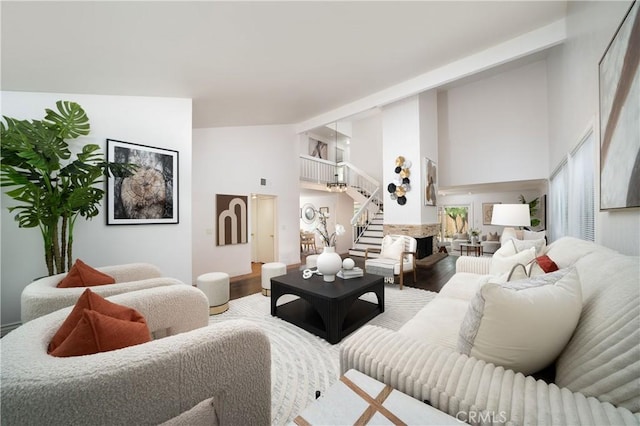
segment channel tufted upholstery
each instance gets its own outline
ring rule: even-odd
[[[472,424],[488,423],[522,425],[640,425],[640,259],[636,256],[626,256],[588,241],[564,237],[546,247],[545,252],[561,269],[573,266],[579,275],[582,293],[582,313],[572,336],[555,362],[555,378],[547,382],[459,353],[450,346],[373,326],[365,326],[347,338],[341,347],[341,372],[354,368],[420,400],[427,400],[435,407]],[[456,273],[444,287],[443,293],[450,284],[473,293],[489,269],[490,259],[462,256],[456,263]]]

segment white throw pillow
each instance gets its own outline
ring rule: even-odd
[[[537,231],[539,232],[524,230],[523,233],[523,239],[526,240],[532,240],[545,239],[546,235],[546,231]]]
[[[533,239],[525,240],[516,240],[514,239],[510,242],[515,246],[516,252],[520,252],[535,246],[537,256],[543,254],[544,250],[546,246],[546,241],[543,237],[542,239],[532,240]]]
[[[516,230],[515,228],[509,227],[505,227],[501,236],[500,235],[500,240],[501,244],[504,244],[511,239],[517,239],[522,240],[523,238],[523,230]]]
[[[494,258],[495,256],[500,257],[507,257],[515,255],[519,251],[517,251],[512,239],[508,239],[510,240],[505,241],[498,250],[494,253]]]
[[[497,252],[492,256],[490,265],[489,266],[489,275],[501,275],[510,272],[513,267],[518,264],[526,265],[536,257],[535,247],[531,247],[531,248],[509,256],[505,256],[501,255]]]
[[[385,245],[385,241],[383,241],[383,246],[381,254],[381,257],[386,258],[397,260],[401,260],[400,259],[404,250],[404,238],[397,238],[394,242],[389,242],[393,240],[390,236],[385,236],[385,240],[388,238]]]
[[[503,284],[487,283],[479,290],[471,301],[460,329],[457,351],[519,372],[527,375],[541,370],[554,361],[569,341],[578,322],[582,307],[581,285],[575,268],[570,268],[532,278]]]

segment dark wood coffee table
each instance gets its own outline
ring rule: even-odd
[[[483,248],[481,244],[477,243],[461,243],[460,246],[460,254],[462,257],[463,249],[464,248],[466,248],[466,254],[469,255],[469,249],[472,249],[476,257],[477,256],[482,256],[483,254]]]
[[[324,282],[321,276],[314,275],[308,279],[302,279],[302,271],[293,270],[285,275],[271,278],[271,315],[276,316],[324,339],[333,344],[340,342],[342,338],[354,331],[368,321],[384,311],[384,284],[382,276],[366,274],[362,277],[345,280],[337,277],[334,282]],[[278,297],[287,294],[297,295],[299,299],[277,306]],[[358,297],[371,291],[377,295],[377,304],[360,299]]]

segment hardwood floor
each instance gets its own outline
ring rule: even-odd
[[[432,261],[428,258],[418,266],[416,273],[418,282],[414,283],[410,273],[405,274],[404,286],[419,288],[431,291],[438,292],[455,272],[455,268],[456,256],[448,255],[439,260],[435,256]],[[245,275],[234,277],[230,279],[230,297],[232,300],[252,294],[261,292],[261,264],[255,262],[252,266],[252,273]],[[357,266],[364,267],[364,260],[361,258],[353,257]],[[289,265],[288,270],[296,270],[300,268],[300,265]],[[398,279],[396,276],[396,283]]]

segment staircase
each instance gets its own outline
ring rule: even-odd
[[[349,256],[361,257],[365,257],[365,250],[368,248],[375,248],[379,249],[381,247],[383,236],[383,212],[381,209],[374,217],[359,236],[355,236],[356,240],[353,246],[349,251]],[[379,253],[371,252],[368,257],[378,257]]]
[[[300,180],[308,184],[318,185],[320,188],[340,177],[340,181],[347,183],[346,192],[360,207],[351,220],[353,231],[353,239],[352,248],[349,252],[350,256],[364,257],[366,248],[380,248],[383,236],[383,214],[380,184],[374,179],[348,162],[335,163],[305,155],[300,155]],[[363,223],[363,218],[369,218],[374,217],[367,223]],[[378,253],[372,253],[370,257],[378,257]]]

